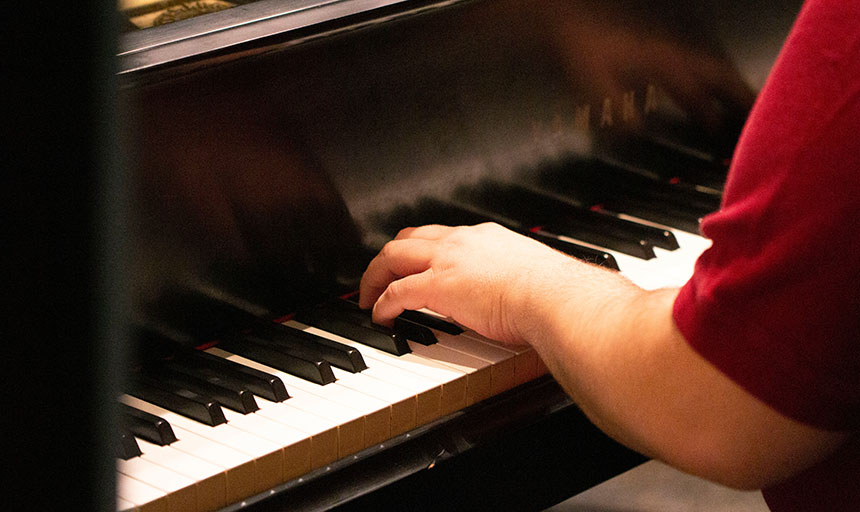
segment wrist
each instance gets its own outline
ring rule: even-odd
[[[543,280],[539,280],[535,286],[529,286],[522,298],[516,328],[522,341],[533,346],[541,353],[550,348],[542,345],[560,346],[602,339],[619,328],[627,316],[625,311],[630,312],[635,309],[634,305],[646,292],[632,283],[618,272],[570,258],[566,256],[552,272],[542,272]]]

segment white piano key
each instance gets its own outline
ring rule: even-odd
[[[515,354],[514,364],[515,368],[515,385],[531,381],[545,374],[546,370],[539,358],[536,352],[531,346],[522,344],[514,345],[508,344],[485,337],[471,330],[467,330],[461,335],[481,342],[503,350],[509,351]]]
[[[356,391],[337,382],[322,386],[308,382],[290,375],[285,375],[284,382],[289,389],[302,390],[321,399],[325,399],[338,405],[345,412],[350,409],[364,418],[363,439],[360,449],[370,446],[390,437],[391,409],[387,402]],[[342,457],[354,452],[341,453]]]
[[[616,260],[621,273],[637,285],[647,290],[652,290],[661,288],[666,286],[674,280],[670,269],[657,257],[647,260],[639,258],[608,249],[603,248],[601,249],[612,255]]]
[[[695,254],[700,254],[710,247],[712,242],[711,240],[700,235],[689,233],[674,229],[668,228],[675,234],[680,246],[690,249]]]
[[[467,374],[414,352],[400,356],[395,356],[383,353],[389,357],[388,362],[403,369],[423,376],[441,385],[442,389],[441,406],[441,415],[450,414],[465,407],[466,403]]]
[[[456,350],[487,361],[491,364],[491,395],[496,395],[532,379],[534,375],[516,375],[516,353],[475,339],[471,337],[460,335],[452,335],[434,331],[440,345]]]
[[[654,275],[653,264],[648,263],[649,260],[645,260],[574,238],[565,236],[558,236],[560,240],[574,243],[605,252],[612,255],[615,258],[621,273],[640,287],[647,289],[655,289],[659,287],[659,283],[666,279]]]
[[[462,351],[474,356],[493,362],[495,379],[500,382],[496,385],[498,392],[532,380],[546,373],[547,369],[539,359],[536,353],[529,345],[510,345],[489,339],[475,332],[460,326],[465,330],[459,335],[452,335],[435,331],[437,338],[442,345]],[[457,324],[454,320],[429,309],[422,307],[421,312],[452,323]],[[512,382],[505,383],[505,376],[511,376],[511,368],[513,368],[513,378],[509,377]],[[512,356],[514,361],[509,360]]]
[[[666,286],[683,286],[693,274],[695,263],[699,256],[710,243],[710,242],[703,238],[695,235],[678,231],[673,231],[679,243],[679,248],[672,251],[664,250],[666,249],[655,248],[655,253],[658,260],[667,273],[671,274],[667,282]]]
[[[660,261],[666,267],[670,267],[672,271],[672,277],[666,281],[666,286],[682,286],[692,275],[695,262],[695,259],[690,259],[687,254],[680,252],[680,249],[673,251],[667,251],[663,249],[655,248],[655,253]]]
[[[350,407],[345,407],[322,396],[308,392],[301,379],[260,363],[214,347],[207,351],[212,354],[269,373],[278,377],[282,380],[291,396],[287,401],[291,406],[332,421],[332,425],[336,425],[338,430],[338,457],[344,457],[364,448],[364,434],[365,426],[364,415]],[[332,388],[331,394],[336,394],[338,388]],[[333,386],[333,384],[319,387]],[[307,383],[314,386],[319,385]]]
[[[131,503],[142,512],[168,512],[169,510],[167,502],[168,498],[165,492],[126,475],[117,472],[116,481],[116,491],[117,497]]]
[[[338,384],[375,398],[389,404],[390,409],[389,438],[406,432],[416,427],[417,409],[416,395],[407,389],[387,382],[365,373],[353,373],[333,367],[334,373]],[[387,439],[368,441],[368,446],[382,442]]]
[[[171,425],[178,440],[169,445],[168,449],[180,451],[220,467],[224,470],[225,479],[226,501],[232,503],[248,496],[258,491],[255,477],[256,469],[255,460],[229,446],[202,437],[177,425]]]
[[[338,420],[318,415],[318,411],[304,409],[296,405],[307,404],[307,397],[302,393],[297,394],[288,388],[291,398],[281,402],[273,402],[259,396],[254,396],[260,409],[254,413],[304,433],[309,441],[309,466],[306,472],[334,462],[339,456],[338,452],[340,429],[341,424]],[[280,372],[269,367],[214,347],[206,351],[211,354],[253,368],[259,369],[277,376]],[[285,478],[290,479],[302,474],[297,463],[302,460],[285,456]]]
[[[692,275],[697,258],[712,244],[710,240],[702,236],[624,214],[619,214],[620,218],[670,231],[675,237],[680,247],[672,251],[656,248],[657,259],[666,263],[663,273],[668,274],[667,279],[662,286],[682,286]]]
[[[685,232],[678,230],[671,230],[674,234],[679,243],[679,249],[675,251],[678,260],[677,265],[679,276],[684,283],[689,280],[694,271],[696,261],[701,254],[711,246],[711,240],[698,235]]]
[[[397,356],[383,352],[353,340],[338,337],[337,341],[358,348],[363,355],[387,362],[391,365],[408,372],[423,376],[431,380],[442,388],[441,407],[441,415],[445,415],[465,407],[466,397],[466,375],[463,373],[412,353]],[[291,320],[288,325],[317,334],[323,332]]]
[[[339,458],[339,425],[336,421],[316,415],[312,412],[298,408],[289,403],[292,398],[284,402],[274,402],[258,397],[257,401],[260,408],[255,414],[265,417],[271,420],[304,432],[309,440],[308,471],[303,471],[289,458],[285,457],[285,462],[289,465],[285,471],[285,478],[289,480],[307,472],[324,466],[333,462]],[[303,466],[305,461],[298,460],[294,462],[301,462]]]
[[[467,375],[466,405],[472,405],[493,395],[492,364],[484,359],[477,358],[463,352],[457,351],[438,343],[427,346],[410,341],[409,345],[413,353],[444,364]]]
[[[253,413],[242,414],[225,408],[224,412],[228,423],[234,427],[272,442],[282,447],[284,452],[284,464],[282,481],[287,481],[311,470],[311,443],[309,433],[294,428],[293,424],[287,425],[270,419],[263,415]]]
[[[499,392],[533,380],[548,373],[548,369],[531,346],[525,345],[512,345],[489,339],[476,332],[460,327],[465,329],[460,335],[450,335],[442,332],[436,335],[442,344],[484,359],[494,362],[494,373],[501,382],[498,386]],[[457,324],[454,320],[424,307],[421,312],[432,315],[444,320]],[[511,364],[514,369],[514,376],[511,382],[505,383],[505,375],[510,375]],[[509,356],[513,356],[513,361],[507,360]]]
[[[139,512],[140,509],[132,503],[126,500],[120,498],[116,498],[116,508],[117,512]]]
[[[465,407],[466,399],[466,375],[448,368],[439,367],[439,368],[428,367],[431,371],[424,373],[417,369],[415,372],[434,381],[440,392],[438,404],[433,403],[432,409],[419,407],[417,413],[417,425],[422,425]],[[420,365],[425,364],[415,359],[408,361],[409,365],[416,363]],[[433,376],[432,372],[438,372],[438,376]]]
[[[289,321],[287,325],[349,345],[359,350],[367,363],[369,367],[361,373],[407,389],[416,394],[416,425],[423,425],[442,416],[442,398],[443,392],[442,383],[405,368],[397,361],[398,357],[322,330],[293,321]]]
[[[197,498],[199,510],[215,510],[227,506],[226,468],[217,465],[177,449],[172,445],[183,442],[178,440],[170,445],[160,446],[138,438],[138,442],[142,452],[141,459],[149,461],[162,467],[173,470],[195,481],[198,488]]]
[[[363,355],[370,366],[361,374],[380,381],[392,388],[401,388],[412,395],[415,400],[415,419],[412,427],[427,423],[441,416],[442,392],[442,387],[439,383],[420,375],[406,371],[399,367],[391,364],[380,354],[375,354],[367,350]]]
[[[655,258],[645,260],[602,247],[592,246],[611,254],[616,259],[621,273],[637,285],[646,290],[652,290],[666,287],[681,286],[687,281],[692,273],[692,265],[700,252],[698,248],[702,244],[692,243],[694,249],[686,250],[679,239],[679,249],[672,251],[655,248]],[[647,224],[669,230],[678,235],[679,231],[652,223]],[[583,244],[581,241],[565,237],[559,238]],[[681,238],[689,245],[691,240],[682,234]],[[628,216],[627,220],[639,220]]]
[[[117,459],[116,464],[118,473],[132,479],[143,483],[164,493],[166,506],[171,512],[193,512],[204,511],[199,507],[197,497],[198,489],[195,481],[180,474],[170,469],[164,468],[140,457],[134,457],[127,460]],[[129,486],[129,481],[123,480],[123,485]],[[128,490],[117,490],[121,494]]]
[[[184,430],[192,433],[197,436],[225,447],[229,447],[245,456],[241,463],[252,462],[254,479],[251,491],[260,492],[283,482],[284,454],[282,447],[259,437],[236,428],[228,424],[222,424],[214,427],[203,424],[157,406],[128,395],[122,395],[120,399],[127,404],[163,418],[171,424],[175,430],[180,427]]]

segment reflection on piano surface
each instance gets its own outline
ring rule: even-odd
[[[153,0],[120,0],[117,6],[122,20],[121,30],[124,32],[151,28],[189,19],[206,14],[217,12],[249,3],[255,0]]]
[[[738,22],[739,8],[702,1],[682,8],[664,1],[594,2],[583,0],[341,3],[283,6],[279,16],[257,15],[276,4],[265,0],[222,20],[251,16],[231,30],[211,30],[225,11],[146,30],[148,40],[128,38],[121,58],[122,96],[132,163],[132,280],[134,356],[126,373],[117,463],[119,510],[291,510],[376,507],[417,509],[498,507],[539,510],[624,470],[643,459],[600,434],[551,380],[532,349],[500,345],[426,311],[404,313],[391,329],[376,325],[351,300],[367,260],[402,227],[427,223],[468,224],[493,220],[576,257],[614,268],[644,288],[683,285],[708,242],[697,234],[699,218],[718,208],[733,145],[762,77],[760,67],[770,62],[795,11],[772,8],[769,31],[756,33]]]

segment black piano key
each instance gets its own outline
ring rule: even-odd
[[[668,182],[663,182],[656,185],[652,185],[653,195],[665,197],[675,203],[700,212],[709,213],[713,212],[719,209],[722,197],[722,191],[686,182],[674,178]]]
[[[569,205],[553,198],[548,200],[553,204],[553,208],[560,210],[557,219],[551,219],[544,224],[545,229],[563,235],[567,235],[560,229],[555,229],[558,225],[561,229],[567,224],[576,223],[589,226],[591,229],[602,232],[609,236],[623,240],[638,241],[643,241],[655,247],[671,250],[679,248],[677,240],[671,231],[620,218],[602,212],[584,208],[576,205]],[[593,243],[612,249],[611,245],[604,245],[597,240]]]
[[[424,326],[447,334],[456,335],[462,334],[465,330],[456,324],[434,315],[421,311],[407,310],[400,314],[398,318],[406,320],[412,323]],[[353,299],[344,299],[357,308],[359,304]]]
[[[142,453],[134,436],[128,431],[121,429],[118,435],[117,456],[125,461],[141,455]]]
[[[120,406],[120,424],[136,436],[152,443],[162,446],[169,445],[177,439],[173,430],[169,423],[164,419],[149,413],[121,403]]]
[[[583,206],[554,196],[514,184],[486,181],[474,187],[462,187],[455,193],[459,199],[473,205],[487,209],[514,220],[522,225],[539,226],[547,231],[572,238],[644,259],[655,258],[652,242],[640,235],[647,230],[647,226],[633,226],[631,222],[594,212]],[[656,229],[653,238],[660,238],[660,231]]]
[[[608,253],[568,241],[559,239],[556,235],[539,229],[529,230],[516,222],[506,217],[487,213],[475,208],[431,198],[424,198],[418,202],[417,212],[410,216],[403,216],[401,220],[405,218],[413,220],[413,225],[428,223],[434,223],[454,225],[473,224],[484,222],[496,222],[518,233],[538,240],[555,249],[570,255],[599,265],[618,270],[618,265],[613,256]]]
[[[157,380],[145,375],[137,374],[130,379],[128,394],[150,403],[213,427],[227,422],[220,405],[214,398],[202,395],[191,390],[167,386]]]
[[[318,372],[325,379],[324,375],[326,371],[331,369],[331,362],[320,355],[319,351],[314,350],[306,346],[295,344],[287,344],[280,341],[275,341],[268,337],[261,336],[257,333],[251,332],[246,332],[239,335],[236,340],[243,343],[252,343],[268,349],[276,351],[294,358],[293,365],[293,371],[297,376],[303,371],[308,371],[307,363],[311,363],[313,370],[309,370],[316,380]]]
[[[380,226],[388,236],[393,237],[403,228],[428,224],[436,224],[456,226],[463,225],[474,225],[489,222],[493,222],[525,236],[529,236],[529,230],[525,225],[499,214],[487,211],[475,206],[451,201],[445,201],[435,198],[426,197],[419,199],[414,207],[398,207],[393,214],[384,218]]]
[[[402,216],[401,221],[405,218],[411,219],[412,223],[402,226],[434,223],[452,225],[467,225],[485,222],[496,222],[505,227],[521,234],[542,242],[560,251],[575,257],[600,265],[606,266],[617,270],[617,261],[608,253],[573,242],[559,240],[557,236],[539,229],[530,230],[511,220],[498,215],[487,214],[465,206],[430,198],[424,198],[419,201],[415,212],[410,216]]]
[[[699,225],[702,217],[691,213],[679,210],[665,204],[658,204],[630,197],[612,199],[601,206],[605,209],[617,213],[626,214],[694,234],[700,234]]]
[[[437,343],[438,341],[434,333],[427,327],[418,323],[408,320],[399,315],[394,321],[394,329],[408,340],[427,346]]]
[[[181,362],[173,360],[163,361],[157,371],[157,375],[169,380],[191,388],[203,394],[210,394],[224,406],[243,414],[254,412],[259,409],[251,390],[246,387],[242,383],[230,378],[223,373],[204,367],[186,365]]]
[[[714,195],[697,192],[687,184],[679,182],[675,184],[659,182],[654,182],[650,180],[640,179],[635,183],[631,183],[626,189],[626,193],[619,194],[609,200],[621,197],[629,197],[654,204],[668,207],[695,216],[701,217],[719,209],[719,195]],[[631,191],[631,187],[636,188]]]
[[[538,231],[529,234],[529,236],[559,251],[579,259],[614,270],[619,270],[618,264],[613,255],[607,252],[560,239],[549,233]]]
[[[177,364],[167,360],[157,367],[148,369],[146,373],[150,376],[158,380],[165,386],[177,392],[188,390],[204,396],[211,396],[222,406],[244,414],[248,414],[259,409],[251,391],[240,387],[232,387],[225,379],[208,377],[198,372],[186,373],[176,369]]]
[[[576,239],[635,257],[642,259],[654,259],[655,255],[653,245],[649,242],[640,238],[625,238],[617,236],[613,236],[611,232],[596,232],[564,219],[559,219],[540,226],[547,231],[563,236]]]
[[[231,380],[240,385],[245,387],[257,395],[273,402],[282,402],[290,397],[282,380],[276,376],[208,353],[196,350],[188,350],[176,356],[176,361],[183,366],[202,368],[223,378]]]
[[[554,235],[540,230],[530,231],[509,221],[497,217],[487,216],[473,210],[456,205],[429,198],[424,198],[419,201],[415,209],[398,208],[398,214],[388,218],[389,222],[385,227],[390,230],[388,234],[395,233],[406,226],[433,223],[447,225],[467,225],[491,221],[498,222],[506,227],[543,243],[559,251],[582,260],[612,269],[619,270],[617,262],[613,256],[606,252],[569,241],[559,239]]]
[[[426,326],[433,329],[452,335],[458,335],[465,331],[456,324],[430,314],[420,311],[414,311],[408,310],[402,313],[400,317],[417,324]]]
[[[360,352],[353,347],[319,336],[284,325],[273,323],[267,323],[252,330],[253,334],[279,344],[308,350],[312,354],[327,361],[332,365],[350,372],[355,373],[365,370],[367,366]]]
[[[428,346],[438,342],[435,335],[428,327],[401,317],[401,315],[394,320],[393,328],[394,332],[409,340]],[[335,309],[352,318],[360,325],[374,328],[378,325],[373,323],[371,310],[363,310],[354,302],[349,300],[337,299],[327,303],[322,307],[329,307]],[[387,330],[388,328],[382,327]]]
[[[560,167],[546,170],[540,177],[541,186],[548,190],[561,195],[571,201],[590,206],[603,205],[610,209],[608,205],[631,201],[637,205],[647,205],[652,209],[664,208],[668,211],[677,212],[682,219],[699,218],[719,208],[719,194],[711,194],[703,192],[688,184],[681,183],[676,185],[660,181],[644,173],[595,160],[573,162]],[[611,209],[618,212],[620,207],[616,206]]]
[[[723,165],[696,157],[691,154],[652,140],[634,137],[624,139],[623,144],[616,144],[611,151],[611,158],[615,160],[653,172],[664,178],[681,177],[686,181],[713,188],[720,188],[725,180],[728,169]]]
[[[295,319],[302,323],[316,327],[355,341],[398,356],[411,352],[406,338],[392,329],[369,322],[356,321],[356,318],[336,309],[328,308],[312,308],[295,314]]]
[[[598,215],[624,221],[626,225],[625,229],[635,232],[641,238],[650,242],[653,246],[668,250],[677,250],[680,246],[674,234],[670,231],[666,229],[652,226],[629,220],[619,219],[613,215],[604,212],[594,211]]]
[[[307,359],[283,347],[274,347],[263,339],[256,339],[252,336],[244,336],[240,338],[226,338],[219,343],[219,347],[236,354],[261,363],[297,377],[322,385],[329,384],[336,381],[330,365],[327,361],[316,358]]]

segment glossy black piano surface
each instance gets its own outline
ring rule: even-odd
[[[731,154],[743,123],[798,6],[708,1],[473,0],[437,2],[277,2],[265,0],[123,35],[119,55],[120,118],[130,174],[128,291],[132,312],[132,351],[123,374],[123,391],[215,424],[224,421],[205,401],[220,377],[211,367],[202,382],[183,380],[183,354],[196,350],[240,352],[256,362],[272,355],[272,320],[329,321],[332,313],[317,307],[354,290],[368,258],[401,227],[430,222],[500,222],[572,254],[640,276],[644,286],[680,285],[695,256],[678,276],[658,262],[694,237],[700,217],[717,208]],[[543,377],[418,423],[409,430],[311,468],[312,472],[217,503],[229,510],[285,510],[376,507],[401,509],[482,508],[537,510],[553,504],[644,460],[598,433],[549,378]],[[328,352],[315,363],[305,361],[311,343],[273,357],[321,387],[332,379],[336,358],[358,357]],[[202,397],[202,402],[172,402],[168,384]],[[256,408],[250,394],[233,400],[251,416]],[[396,353],[399,333],[376,332]],[[412,327],[411,344],[421,337],[409,318],[401,321]],[[124,459],[139,456],[126,441]]]

